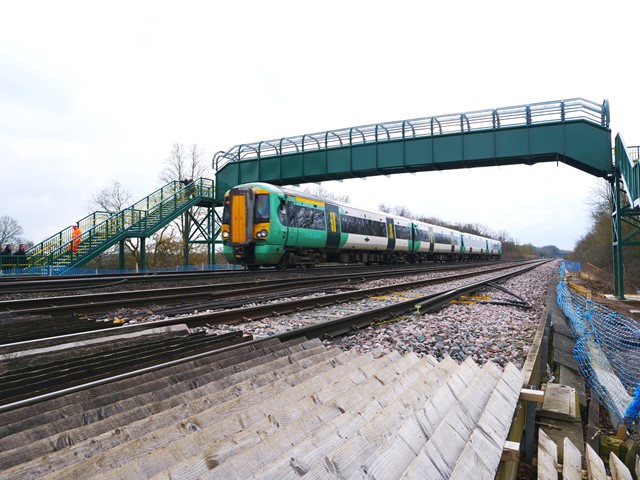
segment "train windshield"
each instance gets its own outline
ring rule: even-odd
[[[222,222],[223,224],[227,224],[230,222],[231,214],[231,202],[230,197],[226,197],[228,198],[225,198],[223,211]]]
[[[254,206],[254,223],[267,222],[270,220],[270,203],[268,194],[258,194],[255,199]]]

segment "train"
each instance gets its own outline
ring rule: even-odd
[[[323,198],[294,189],[260,182],[240,184],[225,193],[221,230],[224,255],[230,263],[244,265],[251,271],[267,265],[278,268],[311,267],[320,263],[334,263],[393,264],[439,261],[499,260],[502,253],[501,241],[389,214],[362,209],[329,199]]]

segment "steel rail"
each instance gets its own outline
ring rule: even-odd
[[[330,338],[348,333],[362,328],[371,324],[415,312],[425,312],[432,307],[437,308],[453,298],[474,291],[491,283],[501,281],[526,272],[546,262],[537,261],[515,271],[493,277],[479,282],[475,282],[465,286],[434,293],[426,296],[401,302],[388,306],[326,322],[313,326],[305,327],[234,345],[201,353],[127,372],[31,397],[0,406],[0,414],[12,410],[80,391],[176,365],[184,363],[237,348],[241,346],[254,345],[267,340],[276,339],[284,342],[304,337],[308,339],[326,337]],[[475,272],[476,276],[482,272]]]
[[[375,323],[413,313],[422,314],[434,311],[454,299],[482,288],[493,282],[503,281],[513,276],[524,273],[546,262],[542,261],[522,268],[517,271],[495,276],[493,278],[450,289],[386,306],[334,320],[311,326],[305,327],[278,335],[283,342],[300,335],[310,338],[334,337],[346,334],[352,331],[361,329]]]
[[[453,275],[403,283],[350,291],[318,297],[307,298],[257,306],[224,310],[218,312],[194,314],[189,316],[114,327],[113,329],[74,333],[52,337],[9,343],[0,346],[0,354],[12,353],[16,351],[55,346],[66,343],[108,337],[111,330],[117,330],[117,334],[129,333],[148,329],[180,324],[184,324],[191,328],[224,324],[231,324],[256,320],[273,315],[281,315],[353,301],[393,291],[403,290],[476,276],[480,274],[495,272],[514,267],[501,267],[482,272],[470,272]]]
[[[0,311],[16,313],[43,313],[55,315],[71,311],[75,313],[91,311],[92,312],[101,311],[115,306],[119,307],[153,303],[162,304],[187,300],[212,300],[217,298],[252,294],[287,289],[293,285],[297,286],[304,285],[308,286],[351,281],[359,281],[443,270],[442,267],[428,267],[379,271],[329,275],[303,279],[299,278],[292,279],[254,280],[250,282],[242,282],[243,288],[236,287],[241,283],[174,287],[170,289],[166,288],[66,296],[43,297],[34,299],[0,300]],[[473,268],[476,264],[464,264],[461,268]],[[443,269],[451,269],[451,265]],[[247,284],[254,286],[246,288]]]
[[[440,277],[364,289],[322,296],[288,301],[283,303],[269,304],[218,312],[197,314],[187,317],[180,317],[180,323],[185,323],[190,327],[195,327],[220,324],[231,324],[255,320],[269,316],[286,314],[316,308],[322,308],[328,306],[357,300],[393,291],[404,290],[447,282],[505,270],[515,267],[500,267],[480,272],[469,272]],[[530,268],[535,268],[537,264]]]
[[[76,288],[94,288],[110,286],[119,283],[125,283],[130,284],[177,281],[194,280],[194,281],[257,274],[244,269],[236,269],[234,270],[212,270],[176,273],[177,272],[156,272],[134,273],[100,274],[49,277],[17,276],[0,277],[0,294],[41,292],[50,291],[61,291]],[[342,266],[322,266],[314,268],[314,271],[332,270],[346,268]],[[285,274],[291,271],[272,270],[274,271],[259,270],[258,273],[262,272],[272,274]]]

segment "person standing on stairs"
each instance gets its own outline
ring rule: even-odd
[[[73,228],[72,233],[72,238],[71,242],[68,247],[68,251],[73,254],[76,254],[81,240],[81,235],[82,233],[77,223]]]

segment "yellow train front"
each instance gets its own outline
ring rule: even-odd
[[[265,183],[251,183],[232,188],[225,196],[222,224],[223,251],[229,262],[245,265],[251,270],[262,266],[292,266],[299,265],[312,266],[318,263],[325,255],[319,251],[330,252],[340,247],[340,235],[337,224],[337,207],[327,205],[325,201],[314,197]]]
[[[288,188],[262,183],[250,183],[234,187],[225,195],[222,225],[223,251],[229,262],[244,265],[253,270],[261,266],[289,267],[296,266],[311,266],[325,261],[347,263],[355,262],[389,264],[410,262],[482,260],[500,258],[501,246],[499,241],[380,212],[364,210]]]

